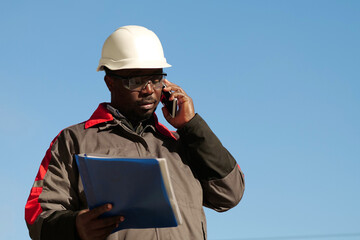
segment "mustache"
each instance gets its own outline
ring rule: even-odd
[[[147,96],[149,97],[146,97],[142,99],[137,102],[139,106],[140,105],[149,104],[156,103],[157,101],[156,99],[151,96]]]

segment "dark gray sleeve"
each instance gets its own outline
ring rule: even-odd
[[[78,239],[75,222],[77,213],[84,205],[80,203],[78,192],[79,177],[77,168],[73,158],[73,148],[68,131],[64,130],[59,136],[51,148],[51,156],[44,179],[38,182],[37,186],[43,189],[37,200],[41,207],[41,212],[37,217],[33,224],[27,224],[31,238],[34,239],[48,240],[61,239],[76,240]]]
[[[77,233],[75,220],[76,222],[77,211],[66,210],[62,211],[56,211],[48,217],[45,220],[42,225],[41,236],[41,240],[49,239],[54,240],[60,240],[67,239],[80,240]]]
[[[218,211],[225,211],[235,206],[241,200],[244,190],[244,176],[232,155],[227,150],[202,118],[197,113],[195,117],[182,128],[177,131],[180,136],[180,140],[185,149],[189,157],[188,163],[194,174],[201,182],[203,189],[204,198],[203,202],[204,206],[209,207]]]

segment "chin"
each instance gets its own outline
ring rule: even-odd
[[[141,121],[149,119],[153,114],[155,111],[156,110],[150,110],[142,114],[140,114],[138,115],[138,119]]]
[[[143,121],[149,119],[153,114],[157,108],[156,106],[155,108],[151,109],[144,110],[142,109],[138,109],[132,113],[132,119],[136,121]]]
[[[146,116],[146,119],[150,118],[156,110],[157,108],[156,106],[154,109],[150,109],[147,111],[145,111],[147,112],[143,115]]]

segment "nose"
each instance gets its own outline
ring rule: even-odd
[[[142,92],[146,93],[151,94],[154,92],[154,88],[152,82],[150,81],[148,81],[145,85],[142,90]]]

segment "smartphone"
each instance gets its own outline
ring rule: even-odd
[[[173,101],[169,101],[169,99],[171,95],[171,93],[169,92],[162,91],[161,99],[160,100],[165,106],[169,112],[172,118],[174,118],[176,114],[177,106],[177,101],[176,97]],[[163,89],[165,87],[164,85]]]

